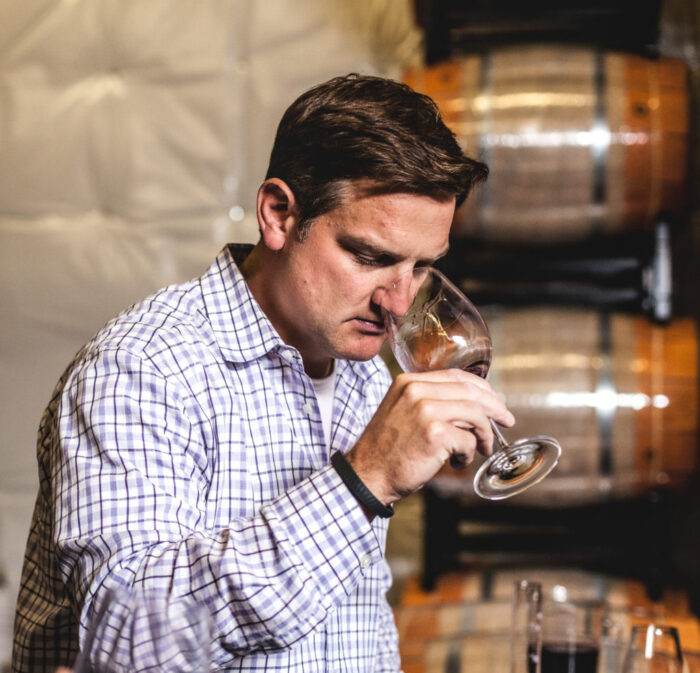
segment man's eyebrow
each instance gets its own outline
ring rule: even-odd
[[[373,255],[379,257],[394,258],[398,260],[401,258],[383,248],[374,245],[366,240],[358,238],[348,234],[342,234],[338,236],[338,243],[343,247],[352,251]]]

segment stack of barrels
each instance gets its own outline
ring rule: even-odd
[[[550,45],[504,48],[406,72],[406,83],[432,97],[467,153],[488,163],[490,178],[456,214],[452,237],[494,246],[523,244],[523,250],[594,240],[604,250],[606,237],[652,229],[661,216],[682,216],[685,201],[689,116],[686,65],[680,60]],[[503,395],[518,420],[511,437],[552,434],[562,442],[562,458],[555,471],[536,487],[514,499],[512,503],[545,506],[577,505],[635,496],[658,486],[683,488],[697,468],[698,377],[697,327],[691,318],[674,317],[660,325],[643,315],[597,307],[503,305],[481,308],[492,332],[494,355],[489,381]],[[473,470],[459,475],[446,468],[434,481],[439,489],[470,496]]]

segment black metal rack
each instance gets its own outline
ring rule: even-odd
[[[660,0],[572,0],[566,3],[549,0],[535,0],[525,4],[514,0],[415,0],[416,15],[425,32],[425,47],[426,63],[432,64],[458,54],[506,44],[551,41],[569,44],[595,45],[603,48],[649,54],[656,54],[659,32]]]
[[[633,499],[554,509],[516,507],[496,502],[476,506],[472,500],[466,506],[457,498],[444,496],[428,486],[424,491],[425,525],[422,588],[427,591],[433,590],[441,574],[461,566],[488,568],[496,566],[572,566],[638,580],[644,583],[651,600],[658,600],[672,575],[673,560],[668,556],[670,495],[660,488]]]
[[[447,276],[462,287],[477,305],[497,304],[516,306],[539,304],[550,305],[586,306],[645,314],[654,320],[663,323],[670,319],[673,279],[672,227],[669,219],[659,219],[653,229],[632,232],[605,238],[597,237],[573,243],[537,247],[490,245],[465,239],[453,239],[451,253],[437,264]]]

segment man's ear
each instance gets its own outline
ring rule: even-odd
[[[257,214],[261,235],[267,248],[276,251],[282,249],[285,243],[293,231],[298,219],[298,210],[293,192],[283,180],[276,178],[272,178],[265,181],[258,190],[257,201]]]

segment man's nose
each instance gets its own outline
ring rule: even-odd
[[[376,289],[372,298],[373,302],[387,312],[397,317],[404,315],[410,306],[415,295],[414,280],[413,274],[409,272],[396,277],[385,285]]]

